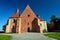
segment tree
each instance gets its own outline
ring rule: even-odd
[[[6,25],[3,25],[3,29],[5,33],[6,30]]]
[[[3,26],[4,33],[6,30],[6,26],[7,24],[8,26],[8,21],[10,20],[8,20],[6,25],[4,25]]]
[[[56,22],[56,18],[57,19],[55,15],[52,15],[51,18],[51,22],[54,21],[52,22]]]
[[[50,29],[50,25],[51,24],[47,23],[47,28],[48,32],[52,31]]]
[[[58,29],[56,30],[60,30],[60,18],[57,18],[57,23],[56,24]]]
[[[52,15],[51,18],[50,25],[50,29],[53,31],[60,31],[60,18],[58,18],[54,15]]]

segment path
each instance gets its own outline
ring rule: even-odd
[[[22,33],[20,34],[12,34],[13,38],[12,40],[57,40],[52,38],[47,37],[40,33]]]

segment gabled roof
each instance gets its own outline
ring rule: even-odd
[[[14,15],[13,15],[9,18],[18,18],[20,14],[19,13],[19,9],[17,9]]]
[[[23,12],[22,15],[19,14],[19,9],[16,10],[15,14],[10,17],[11,18],[19,18],[17,17],[24,15],[24,12],[28,11],[32,13],[33,13],[33,15],[39,19],[41,20],[39,21],[44,21],[44,20],[40,18],[36,15],[35,15],[33,11],[28,4],[27,6]]]
[[[23,14],[20,16],[24,15],[25,12],[30,12],[31,13],[35,16],[37,17],[29,5],[28,4],[22,13]],[[26,13],[26,14],[27,14],[28,13]]]

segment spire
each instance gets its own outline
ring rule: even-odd
[[[15,18],[19,17],[19,9],[17,8],[15,13],[12,17],[11,15],[11,18]]]
[[[16,10],[16,14],[18,14],[19,13],[19,9],[17,8]]]

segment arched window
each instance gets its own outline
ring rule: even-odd
[[[29,26],[29,23],[28,24]]]
[[[15,23],[17,23],[17,20],[15,19],[12,21]]]

